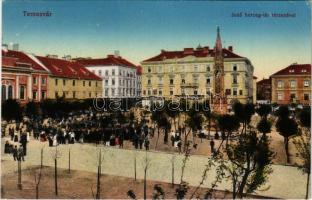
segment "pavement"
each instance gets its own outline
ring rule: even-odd
[[[103,160],[102,165],[102,173],[111,175],[134,178],[134,164],[136,159],[137,175],[138,179],[144,179],[144,166],[148,163],[147,179],[150,180],[171,183],[172,179],[172,159],[174,159],[174,183],[180,183],[183,155],[179,154],[150,151],[132,150],[121,149],[114,147],[96,146],[92,144],[74,144],[60,145],[56,147],[49,147],[47,142],[43,143],[32,139],[27,146],[27,155],[22,165],[22,170],[31,166],[40,165],[40,156],[41,148],[43,148],[43,165],[48,166],[54,166],[54,160],[56,153],[58,158],[58,168],[62,168],[67,169],[69,164],[69,148],[71,157],[71,169],[76,170],[81,170],[91,172],[97,172],[98,155],[101,150]],[[298,168],[290,166],[278,165],[272,165],[273,172],[269,175],[267,183],[258,191],[253,194],[269,197],[292,199],[301,199],[305,197],[305,192],[307,175],[302,173]],[[186,164],[184,175],[184,181],[188,182],[191,186],[198,186],[202,178],[202,174],[208,161],[208,156],[203,156],[191,155]],[[17,169],[17,162],[14,162],[12,155],[4,154],[4,142],[6,138],[2,138],[1,160],[2,174],[12,173],[16,173]],[[201,187],[211,187],[211,183],[215,178],[216,174],[214,166],[207,172],[207,178]],[[217,189],[222,190],[231,190],[231,182],[228,180],[224,180],[218,185]]]

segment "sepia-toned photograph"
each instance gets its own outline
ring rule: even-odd
[[[311,19],[311,1],[234,1],[196,0],[192,1],[128,0],[2,0],[1,27],[2,32],[1,87],[1,199],[151,199],[156,200],[175,199],[311,199],[311,64],[312,60]]]

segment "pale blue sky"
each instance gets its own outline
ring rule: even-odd
[[[269,75],[280,69],[294,62],[303,63],[311,63],[311,6],[305,1],[296,2],[286,1],[271,2],[267,1],[261,2],[244,2],[188,1],[84,1],[32,1],[6,0],[3,4],[3,42],[8,43],[12,42],[21,44],[19,49],[41,55],[52,54],[77,56],[104,57],[108,54],[112,54],[115,50],[119,50],[121,55],[127,59],[137,64],[143,60],[158,54],[161,49],[172,50],[180,50],[186,47],[195,47],[199,45],[213,47],[216,36],[216,28],[219,24],[224,47],[232,45],[236,53],[249,58],[255,67],[255,75],[261,78]],[[296,18],[276,18],[272,17],[264,18],[245,17],[235,18],[231,16],[233,12],[262,13],[296,13]],[[24,17],[23,11],[31,12],[36,11],[52,11],[52,17]]]

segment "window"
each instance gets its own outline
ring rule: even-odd
[[[283,81],[279,80],[277,82],[277,86],[278,88],[282,88],[283,86]]]
[[[99,77],[100,76],[102,76],[102,71],[100,69],[98,72]]]
[[[296,81],[295,80],[291,80],[290,82],[290,86],[291,88],[295,88],[296,86]]]
[[[181,94],[184,95],[185,95],[185,89],[183,87],[181,90]]]
[[[13,89],[12,85],[9,85],[8,88],[8,99],[12,99],[13,97]]]
[[[119,70],[119,76],[123,75],[122,74],[121,70]]]
[[[206,80],[206,84],[210,85],[210,78],[207,78]]]
[[[198,84],[198,78],[193,78],[193,82],[194,84]]]
[[[107,87],[105,90],[105,96],[108,96],[108,91],[109,91]]]
[[[237,96],[237,88],[233,88],[233,96]]]
[[[174,66],[169,66],[169,72],[174,72]]]
[[[160,95],[162,95],[162,90],[159,90],[158,93]]]
[[[185,70],[185,66],[183,64],[181,67],[181,72],[184,72]]]
[[[41,99],[45,99],[46,97],[46,93],[47,92],[43,91],[41,93]]]
[[[309,94],[307,93],[305,94],[304,95],[304,100],[306,101],[311,100],[309,98]]]
[[[58,92],[55,92],[55,98],[58,98]]]
[[[112,85],[115,85],[115,79],[112,79]]]
[[[237,84],[237,76],[235,75],[233,75],[233,84]]]
[[[106,78],[105,82],[105,86],[108,86],[108,80]]]
[[[151,73],[151,67],[148,67],[148,73]]]
[[[310,85],[310,81],[308,80],[304,80],[304,87],[309,87]]]
[[[277,94],[277,100],[283,100],[284,98],[283,93],[279,92]]]
[[[25,86],[22,86],[21,84],[20,89],[20,99],[25,99]]]
[[[149,89],[148,91],[148,95],[151,95],[151,90]]]
[[[151,80],[149,78],[148,80],[148,84],[150,85],[151,84]]]
[[[89,98],[91,98],[91,92],[89,92]]]
[[[105,70],[105,76],[108,76],[109,72],[108,74],[108,70]]]
[[[153,91],[153,95],[157,95],[157,89],[154,89]]]
[[[36,100],[37,100],[37,91],[33,91],[33,99]]]
[[[239,90],[239,95],[243,95],[243,90]]]
[[[227,95],[231,95],[231,89],[226,89],[225,94]]]
[[[182,81],[182,84],[185,84],[185,79],[182,79],[181,83]]]
[[[46,78],[44,77],[42,77],[41,81],[42,85],[45,85],[46,83]]]
[[[233,71],[237,71],[237,65],[234,65],[233,67]]]
[[[146,90],[143,90],[143,95],[146,95]]]
[[[62,95],[65,99],[66,96],[65,91],[63,91],[63,95]]]
[[[91,87],[91,81],[89,81],[89,87]]]
[[[170,84],[172,85],[174,81],[172,80],[174,79],[170,79]]]
[[[207,65],[206,67],[206,71],[209,72],[210,72],[210,65]]]
[[[77,92],[73,91],[73,98],[76,98],[76,93]]]
[[[158,73],[162,73],[162,66],[158,66]]]
[[[164,78],[160,77],[158,79],[158,84],[163,84],[163,79]]]
[[[55,84],[57,87],[58,83],[58,79],[55,79]]]
[[[96,80],[95,84],[96,82],[96,87],[98,87],[98,82]]]
[[[63,86],[67,85],[66,84],[66,80],[64,78],[63,80]]]
[[[196,90],[194,90],[194,95],[197,95],[198,93],[198,91]]]
[[[85,86],[85,81],[83,81],[83,86]]]
[[[290,96],[290,100],[293,101],[296,99],[296,94],[295,93],[291,93]]]
[[[170,89],[170,95],[173,95],[173,89]]]
[[[115,69],[112,69],[112,76],[115,76]]]
[[[75,80],[73,80],[72,85],[75,86]]]
[[[33,84],[37,84],[37,77],[33,77]]]
[[[198,66],[196,64],[194,67],[194,72],[198,72]]]
[[[114,96],[115,96],[115,89],[113,87],[111,90],[111,95]]]

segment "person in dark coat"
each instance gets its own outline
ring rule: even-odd
[[[27,138],[27,134],[25,133],[23,133],[20,138],[20,142],[22,146],[23,150],[24,157],[25,155],[26,157],[26,152]]]
[[[17,155],[18,151],[17,146],[16,144],[15,147],[14,147],[12,152],[14,160],[15,162],[17,159]]]
[[[5,145],[4,146],[4,153],[7,153],[5,154],[10,153],[10,146],[9,141],[6,141]]]
[[[150,143],[148,139],[146,138],[144,142],[144,144],[146,151],[149,150],[149,145]]]
[[[214,152],[214,147],[215,143],[213,139],[210,141],[211,154],[212,153]]]

